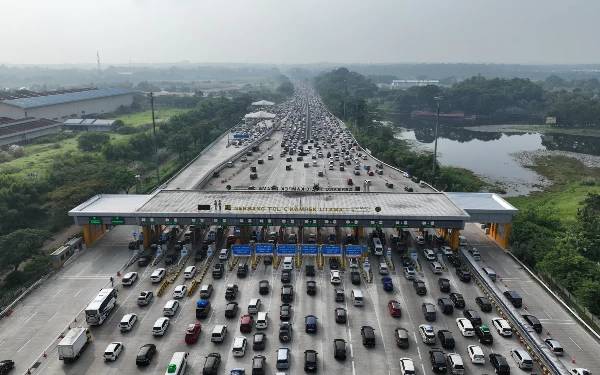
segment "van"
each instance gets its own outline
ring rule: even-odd
[[[276,368],[279,369],[285,369],[289,368],[290,354],[290,349],[288,348],[279,348],[277,351],[277,357]]]
[[[194,277],[196,273],[196,267],[194,266],[188,266],[184,271],[184,277],[185,279],[189,279]]]
[[[465,370],[464,365],[462,359],[460,355],[456,353],[451,353],[447,355],[447,360],[448,366],[452,374],[459,374],[461,375],[465,373]]]
[[[225,248],[226,249],[221,249],[219,255],[219,260],[227,260],[229,256],[229,249]]]
[[[532,359],[528,353],[524,350],[513,350],[512,352],[511,350],[511,355],[516,362],[519,368],[524,369],[532,369],[533,367],[533,363]]]
[[[482,268],[484,272],[492,281],[496,281],[496,274],[494,270],[490,268],[482,267],[484,268]]]
[[[179,306],[179,302],[176,300],[169,300],[165,305],[163,309],[163,312],[164,316],[174,316]]]
[[[379,266],[379,274],[383,275],[387,275],[389,272],[388,267],[386,263],[380,263]]]
[[[259,329],[266,329],[268,324],[267,321],[268,312],[258,312],[256,322],[256,328]]]
[[[126,314],[122,319],[119,324],[119,327],[120,331],[130,331],[133,327],[135,323],[137,320],[137,315],[135,314]]]
[[[293,268],[293,258],[291,257],[285,257],[283,262],[283,266],[282,269],[285,270],[292,270]]]
[[[155,336],[163,336],[170,323],[170,319],[165,317],[160,317],[162,318],[157,319],[152,329],[152,334]]]
[[[360,290],[354,289],[351,294],[352,302],[353,305],[356,306],[362,306],[364,305],[363,294]]]
[[[433,262],[429,263],[430,268],[434,274],[441,274],[443,271],[440,263],[436,262]]]
[[[249,303],[248,308],[248,314],[257,314],[259,311],[261,303],[261,300],[258,298],[252,298]]]
[[[227,327],[224,325],[216,325],[212,332],[211,337],[211,342],[223,342],[227,333]]]
[[[186,369],[188,360],[189,353],[183,352],[175,352],[169,364],[165,375],[181,375],[185,374]]]
[[[481,258],[481,256],[477,248],[472,248],[468,250],[469,254],[472,256],[475,261],[479,261]]]
[[[518,308],[522,307],[522,299],[516,291],[505,291],[503,294],[508,300],[510,302],[514,305],[513,306]]]
[[[459,246],[462,247],[466,247],[468,243],[467,242],[466,238],[464,236],[460,235],[459,236]]]
[[[166,275],[166,269],[162,268],[158,268],[151,274],[150,279],[152,283],[157,283],[162,281]]]

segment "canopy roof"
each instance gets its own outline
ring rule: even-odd
[[[265,100],[260,100],[262,101],[253,102],[252,105],[257,106],[271,106],[275,104],[274,102],[270,102]]]
[[[259,112],[250,113],[245,115],[244,117],[247,118],[273,118],[277,116],[274,114],[263,111],[257,111]]]

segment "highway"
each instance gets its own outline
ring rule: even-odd
[[[425,322],[421,308],[424,302],[436,303],[437,299],[449,295],[438,290],[437,279],[443,277],[450,280],[451,291],[463,294],[468,306],[479,312],[484,323],[492,329],[491,318],[499,314],[480,312],[474,299],[482,294],[475,284],[459,281],[454,268],[434,249],[446,267],[441,275],[433,275],[420,247],[413,242],[408,252],[416,252],[424,269],[417,276],[427,284],[427,294],[420,297],[401,271],[401,253],[393,251],[391,260],[396,268],[390,275],[395,287],[391,292],[383,291],[379,275],[374,268],[374,283],[351,284],[348,270],[342,273],[342,287],[345,291],[346,302],[334,302],[334,289],[341,286],[331,284],[328,262],[314,277],[305,276],[304,269],[307,264],[315,264],[315,258],[303,257],[301,269],[294,269],[291,284],[295,287],[292,305],[293,338],[290,343],[280,343],[277,337],[281,288],[280,271],[262,263],[245,278],[240,279],[228,267],[224,278],[214,280],[209,270],[202,282],[213,284],[212,312],[207,319],[195,319],[195,309],[198,293],[180,300],[181,305],[164,337],[152,336],[151,329],[177,284],[191,284],[181,276],[148,306],[138,306],[136,300],[141,290],[157,291],[157,284],[150,283],[149,276],[153,268],[133,265],[127,271],[138,271],[141,277],[132,287],[123,287],[118,277],[115,284],[119,290],[118,305],[103,325],[92,328],[93,341],[74,364],[64,364],[57,359],[55,344],[57,338],[75,318],[84,326],[82,311],[100,288],[110,284],[108,280],[133,254],[126,246],[135,227],[121,226],[113,229],[16,308],[12,316],[0,321],[0,359],[9,358],[16,362],[16,374],[24,373],[46,349],[48,357],[40,359],[36,374],[67,374],[164,373],[174,351],[187,351],[191,354],[188,374],[201,373],[206,354],[217,351],[223,358],[217,374],[228,374],[231,369],[242,366],[250,373],[252,356],[261,354],[267,357],[267,373],[275,373],[275,352],[280,346],[292,349],[291,367],[284,372],[295,375],[303,372],[303,352],[310,348],[318,352],[318,372],[393,374],[399,373],[399,358],[411,357],[417,366],[417,374],[432,374],[428,350],[441,345],[424,345],[417,330],[420,324],[431,324],[435,330],[449,329],[456,340],[456,349],[444,349],[445,353],[456,352],[462,356],[468,374],[490,374],[493,370],[487,359],[489,353],[499,353],[506,357],[513,374],[542,373],[539,368],[527,372],[517,368],[509,352],[521,347],[516,337],[504,338],[493,332],[494,343],[490,345],[479,344],[475,337],[466,338],[460,335],[455,319],[464,315],[457,308],[452,315],[442,315],[437,307],[437,320]],[[358,187],[364,190],[364,179],[371,180],[370,191],[404,191],[405,186],[416,192],[429,191],[394,170],[384,167],[382,175],[366,176],[365,164],[376,170],[373,158],[361,159],[355,146],[352,156],[360,159],[360,175],[354,175],[353,162],[341,171],[337,160],[331,170],[326,153],[333,148],[322,149],[325,157],[313,159],[317,148],[297,162],[297,153],[288,163],[287,156],[281,157],[282,141],[290,131],[308,123],[303,134],[313,138],[321,131],[338,127],[338,122],[320,118],[325,113],[309,90],[304,89],[291,101],[271,110],[279,114],[280,130],[260,146],[260,151],[234,161],[234,166],[224,170],[206,186],[205,190],[243,189],[272,187],[303,187],[311,189],[318,183],[320,189]],[[502,276],[509,289],[519,291],[529,312],[539,317],[544,326],[542,337],[549,331],[565,348],[564,362],[567,367],[600,368],[600,358],[592,353],[599,352],[598,344],[513,261],[474,224],[469,224],[462,233],[482,254],[481,266],[489,265]],[[251,347],[253,333],[239,333],[240,317],[246,313],[249,299],[262,298],[261,310],[269,313],[266,350],[256,353]],[[206,154],[192,163],[199,168],[229,160],[236,149],[221,140]],[[235,318],[224,318],[226,284],[236,283],[240,289],[236,300],[241,308]],[[159,351],[148,368],[136,368],[135,359],[139,347],[147,343],[155,343]],[[108,343],[122,341],[126,349],[115,362],[103,362],[102,355]],[[169,184],[169,188],[192,186],[201,176],[202,170],[189,174],[185,171]],[[189,323],[202,323],[202,332],[197,344],[184,344],[185,330]],[[469,361],[467,345],[480,345],[486,354],[486,365],[474,365]],[[399,326],[409,330],[410,346],[406,349],[396,348],[393,330]],[[234,357],[231,352],[233,338],[241,335],[249,339],[245,357]],[[365,324],[375,329],[376,346],[370,349],[362,345],[360,329]],[[131,332],[119,333],[118,322],[127,313],[136,313],[139,319]],[[210,333],[216,324],[226,324],[229,332],[223,344],[210,343]],[[333,339],[343,338],[348,344],[347,360],[333,359]],[[304,333],[304,317],[309,314],[318,317],[318,334]],[[365,306],[352,306],[350,296],[351,289],[360,289],[365,294]],[[402,317],[392,318],[386,305],[390,299],[401,303]],[[349,319],[346,324],[335,323],[333,312],[336,307],[346,308]],[[271,292],[263,297],[258,294],[259,280],[269,280]],[[317,293],[313,297],[306,294],[306,280],[317,280]],[[383,259],[370,253],[369,262],[375,268]],[[317,229],[304,228],[302,241],[307,243],[309,234]],[[250,166],[257,166],[257,179],[250,180]],[[334,229],[324,228],[320,242],[326,243],[327,235]],[[285,228],[283,242],[292,231],[297,233],[298,228]],[[369,229],[365,229],[361,244],[367,245]],[[203,266],[191,258],[186,265]],[[384,229],[386,239],[392,233],[392,229]],[[341,228],[342,239],[350,229]],[[577,366],[570,363],[572,358],[576,358]],[[418,233],[411,229],[413,240]],[[355,185],[347,185],[350,177]],[[391,190],[385,183],[394,183]]]

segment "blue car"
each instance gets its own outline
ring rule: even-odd
[[[381,279],[383,286],[384,291],[391,291],[393,290],[393,286],[392,279],[389,277],[385,277]]]
[[[317,318],[313,315],[309,315],[305,317],[305,331],[308,333],[317,333]]]

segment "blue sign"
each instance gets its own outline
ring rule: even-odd
[[[132,235],[134,238],[137,237],[137,233],[135,232],[133,232]]]
[[[162,241],[166,241],[167,239],[167,238],[166,234],[162,233],[164,234],[161,234],[161,239]]]
[[[250,256],[251,254],[251,246],[249,245],[232,245],[232,251],[234,256]]]
[[[249,139],[249,135],[247,134],[234,134],[233,137],[233,139]]]
[[[258,255],[272,255],[273,253],[273,244],[256,244],[255,247],[255,254]]]
[[[140,233],[139,236],[139,240],[142,241],[143,241],[143,233]]]
[[[323,245],[322,247],[322,251],[323,255],[336,256],[341,256],[342,252],[342,247],[338,245]]]
[[[301,247],[301,251],[302,255],[317,255],[317,245],[302,245]]]
[[[362,254],[362,247],[360,246],[346,246],[346,256],[349,257],[360,257]]]
[[[280,255],[295,255],[296,253],[296,245],[277,245],[277,254]]]

